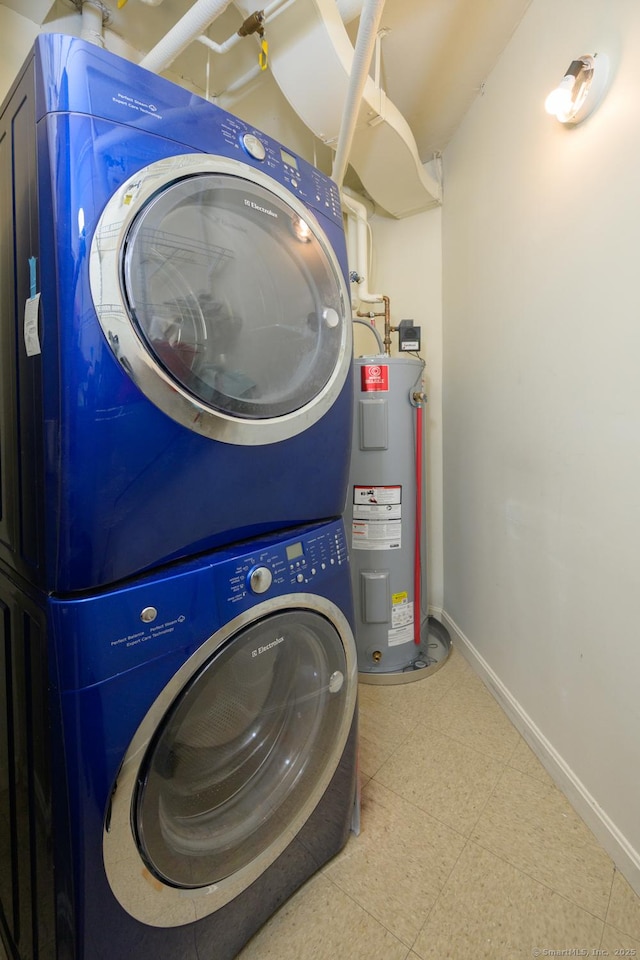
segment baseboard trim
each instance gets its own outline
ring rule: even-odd
[[[448,629],[454,646],[462,653],[492,693],[555,782],[613,860],[616,866],[628,881],[636,893],[640,896],[640,855],[597,802],[569,765],[542,733],[530,717],[452,618],[446,611],[434,608],[433,613]]]

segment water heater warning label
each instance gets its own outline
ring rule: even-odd
[[[369,364],[361,366],[361,392],[389,391],[389,369],[388,365]]]
[[[402,485],[390,486],[391,485],[382,486],[359,486],[355,485],[353,489],[353,503],[355,508],[365,505],[400,505],[402,496]]]
[[[388,550],[401,548],[401,512],[402,486],[353,486],[352,548],[364,550]]]

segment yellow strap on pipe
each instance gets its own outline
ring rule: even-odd
[[[261,41],[261,48],[259,56],[259,64],[262,71],[266,70],[268,66],[268,42],[263,37]]]

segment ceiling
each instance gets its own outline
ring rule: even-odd
[[[382,89],[407,123],[415,142],[418,158],[424,164],[443,152],[525,13],[531,0],[386,0],[379,28],[379,76]],[[243,39],[224,55],[209,52],[203,44],[194,41],[171,65],[170,76],[199,91],[222,96],[220,104],[233,111],[235,105],[223,91],[255,67],[258,55],[257,37]],[[193,5],[193,0],[96,0],[102,5],[111,35],[116,34],[139,59],[157,43]],[[57,21],[76,13],[83,0],[0,0],[1,4],[53,30]],[[245,17],[239,10],[254,9],[248,0],[236,0],[207,30],[208,37],[219,44],[235,33]],[[362,0],[316,0],[321,7],[336,4],[341,16],[336,23],[343,36],[355,46]],[[310,51],[308,76],[300,79],[322,96],[323,79],[321,63],[314,63]],[[275,76],[279,40],[276,16],[267,29]],[[266,86],[274,83],[273,77],[261,76],[253,82]],[[273,0],[264,0],[255,9],[266,7]],[[281,85],[285,97],[295,105],[295,101]]]
[[[443,151],[529,6],[530,0],[387,0],[381,19],[381,77],[383,89],[407,121],[414,135],[420,157],[425,162],[435,153]],[[162,0],[153,6],[140,0],[129,0],[118,10],[118,0],[101,0],[109,12],[110,28],[138,50],[146,52],[165,34],[192,5],[193,0]],[[216,85],[224,87],[256,60],[255,40],[248,38],[224,56],[215,56]],[[172,67],[192,85],[205,89],[207,50],[200,44],[194,42]],[[243,18],[232,3],[230,7],[208,30],[209,37],[220,42],[237,29]],[[4,0],[4,4],[33,19],[45,7],[52,8],[51,0]],[[347,30],[354,44],[358,25],[358,0],[338,0],[338,6],[348,19]],[[68,7],[81,0],[62,0]]]

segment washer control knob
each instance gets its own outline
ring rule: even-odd
[[[248,573],[248,585],[250,590],[256,594],[261,594],[266,592],[271,586],[273,577],[270,568],[263,566],[256,566]]]
[[[266,150],[264,144],[254,134],[244,134],[242,138],[242,143],[245,149],[250,156],[259,161],[263,161],[266,156]]]

